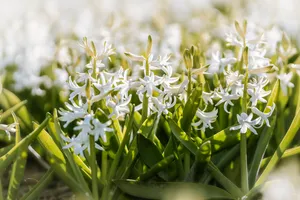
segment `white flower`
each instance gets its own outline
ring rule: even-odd
[[[297,73],[300,77],[300,64],[291,64],[290,67],[291,68],[295,70],[296,70]]]
[[[90,114],[88,114],[84,116],[84,119],[77,122],[77,126],[74,127],[75,132],[76,131],[79,131],[79,135],[83,134],[84,135],[89,135],[87,134],[91,133],[91,132],[93,128],[93,124],[92,126],[91,122],[93,118],[94,117]]]
[[[242,96],[243,96],[244,85],[242,84],[242,80],[244,77],[244,75],[240,75],[238,71],[232,72],[234,71],[229,70],[226,72],[225,70],[224,74],[226,79],[226,83],[228,87],[229,87],[232,92],[232,94],[235,94],[241,97]]]
[[[158,80],[157,77],[153,74],[155,73],[151,73],[150,76],[146,76],[142,79],[140,78],[139,80],[142,85],[137,92],[139,94],[145,93],[146,91],[146,95],[149,97],[152,96],[152,95],[154,91],[159,92],[161,92],[161,90],[156,86],[160,85],[161,82],[159,78]]]
[[[267,78],[263,77],[259,77],[258,80],[254,78],[251,80],[252,81],[248,83],[248,88],[254,89],[257,88],[261,88],[261,89],[265,87],[269,82],[269,80]]]
[[[92,58],[90,62],[87,64],[86,65],[87,68],[92,69],[93,69],[94,64],[95,62],[96,70],[97,70],[96,73],[98,73],[100,71],[104,70],[106,67],[104,63],[103,64],[102,60],[95,60],[95,58]]]
[[[221,85],[219,88],[220,91],[215,91],[215,96],[219,98],[221,98],[217,104],[215,105],[217,106],[223,103],[224,103],[224,109],[228,114],[229,112],[227,108],[228,104],[232,106],[235,105],[232,102],[232,100],[236,100],[240,98],[240,96],[236,94],[229,94],[227,90],[226,92],[222,87]]]
[[[212,73],[216,72],[220,72],[224,71],[224,68],[229,65],[235,63],[237,61],[236,58],[230,56],[222,58],[221,54],[218,50],[217,52],[212,54],[211,60],[209,61],[210,67],[209,65],[210,70],[208,70]]]
[[[83,152],[87,149],[89,153],[90,151],[90,146],[89,135],[87,134],[82,134],[82,133],[75,136],[74,136],[71,138],[66,137],[63,135],[61,135],[61,137],[64,141],[68,143],[67,145],[62,148],[64,149],[73,148],[75,154],[84,157],[84,153]],[[99,144],[95,143],[95,147],[100,150],[104,150],[103,149]]]
[[[256,129],[255,125],[257,125],[260,121],[261,120],[260,117],[254,120],[252,120],[253,114],[251,113],[248,115],[244,112],[240,114],[242,115],[238,115],[237,113],[237,118],[239,125],[235,126],[230,128],[230,130],[236,130],[240,129],[240,133],[246,133],[248,129],[255,134],[257,134],[257,130],[256,132],[255,127]]]
[[[97,119],[93,119],[92,122],[94,126],[94,128],[90,133],[90,135],[94,135],[95,139],[95,141],[98,141],[99,137],[100,136],[104,142],[107,142],[106,132],[111,132],[115,131],[111,128],[108,127],[111,125],[111,121],[105,122],[107,123],[102,123]]]
[[[128,93],[130,89],[134,86],[134,83],[129,79],[128,81],[128,71],[130,70],[126,69],[125,72],[121,67],[120,69],[113,77],[113,85],[115,86],[114,90],[119,92],[119,93],[122,97],[126,98],[128,97]]]
[[[203,91],[202,94],[202,98],[205,103],[206,104],[211,103],[209,104],[213,105],[213,99],[212,101],[213,93],[214,92],[207,92]]]
[[[270,61],[269,59],[264,57],[266,53],[266,50],[262,49],[257,49],[253,50],[250,50],[248,53],[248,66],[249,70],[251,70],[265,67],[270,65]]]
[[[251,107],[252,106],[256,106],[258,101],[263,102],[261,103],[265,103],[268,101],[263,98],[263,97],[267,96],[272,92],[270,91],[266,91],[259,87],[258,88],[248,89],[247,91],[250,96],[251,96],[250,100],[252,103]]]
[[[216,121],[217,117],[218,110],[215,108],[210,112],[206,112],[202,111],[199,109],[197,110],[196,115],[199,119],[200,120],[192,124],[192,125],[198,128],[201,124],[203,125],[199,128],[199,129],[204,132],[206,128],[210,128],[211,129],[213,128],[211,124]]]
[[[225,79],[226,77],[226,82],[227,86],[231,86],[235,84],[239,84],[242,80],[244,76],[244,75],[239,74],[239,72],[238,71],[234,71],[228,70],[229,71],[224,71]]]
[[[70,75],[69,78],[69,89],[72,91],[70,95],[69,96],[69,100],[72,101],[73,101],[73,99],[77,96],[79,97],[77,98],[85,97],[86,95],[86,84],[85,84],[81,86],[80,86],[75,82],[77,81],[72,81],[72,79]]]
[[[10,134],[16,132],[16,123],[13,123],[9,125],[4,124],[0,124],[0,130],[1,130],[5,131],[9,138],[10,140]]]
[[[129,104],[131,100],[131,96],[130,94],[127,98],[123,98],[123,97],[118,98],[117,96],[112,97],[108,96],[106,99],[106,105],[111,108],[112,108],[112,112],[111,113],[108,117],[108,118],[112,118],[113,117],[118,118],[125,115],[125,114],[129,112],[128,104]]]
[[[160,80],[161,84],[164,88],[166,90],[170,90],[174,87],[172,85],[170,85],[178,81],[179,79],[179,77],[172,77],[172,72],[173,70],[171,66],[163,66],[162,69],[165,73],[166,74],[162,76]]]
[[[293,74],[291,71],[290,73],[286,74],[288,73],[283,73],[279,75],[277,75],[277,77],[280,81],[280,85],[284,95],[286,96],[288,93],[288,89],[287,87],[293,88],[294,86],[294,85],[291,81]]]
[[[267,107],[270,111],[267,113],[262,112],[255,107],[251,107],[251,111],[262,119],[260,121],[259,123],[261,127],[265,121],[266,123],[266,124],[269,128],[270,126],[268,118],[272,115],[272,114],[275,108],[275,104],[274,102],[271,108],[271,106],[267,106]]]
[[[164,95],[166,96],[161,95],[157,98],[155,97],[151,97],[152,103],[153,101],[153,106],[150,108],[155,111],[160,115],[161,113],[168,114],[168,109],[172,108],[176,103],[176,97],[171,95]]]
[[[75,154],[78,155],[82,155],[80,156],[84,157],[83,151],[89,147],[89,139],[88,135],[81,135],[79,134],[78,136],[74,136],[71,138],[66,137],[62,135],[61,136],[61,137],[64,141],[68,143],[67,145],[62,148],[64,149],[73,148]]]
[[[65,122],[64,126],[65,128],[73,121],[77,119],[85,118],[83,117],[89,113],[87,111],[88,107],[87,103],[83,104],[82,105],[82,101],[78,101],[78,104],[74,102],[72,102],[72,105],[66,102],[67,103],[65,103],[68,110],[66,110],[62,109],[62,108],[58,111],[61,116],[59,119],[64,122]]]
[[[92,103],[94,103],[100,100],[105,98],[113,89],[113,84],[112,79],[109,79],[107,82],[103,73],[101,73],[100,76],[100,82],[96,83],[93,83],[93,86],[98,90],[99,94],[95,95],[92,95],[91,100]]]

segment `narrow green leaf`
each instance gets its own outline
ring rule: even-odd
[[[21,101],[17,96],[8,90],[4,89],[3,89],[1,94],[0,95],[0,105],[6,110],[7,110],[15,106],[20,105]],[[16,114],[20,119],[20,126],[23,127],[23,126],[30,130],[32,128],[31,117],[28,111],[25,106],[21,106],[16,112]]]
[[[44,130],[42,130],[38,137],[39,142],[43,148],[47,153],[49,157],[49,162],[57,175],[75,192],[84,193],[90,194],[90,191],[86,188],[84,183],[80,183],[73,179],[73,175],[71,174],[72,170],[67,166],[67,163],[63,154],[50,135]],[[38,124],[34,124],[35,127]]]
[[[4,156],[0,157],[0,174],[3,173],[7,166],[11,164],[11,163],[15,158],[16,154],[17,155],[19,148],[24,148],[24,146],[28,146],[47,125],[49,120],[50,116],[47,115],[46,119],[42,122],[40,126],[28,135],[23,139],[16,145],[6,154]]]
[[[236,198],[239,198],[243,196],[243,193],[240,188],[239,188],[224,175],[212,162],[209,162],[208,165],[208,169],[217,182],[218,182],[232,195]]]
[[[16,112],[23,106],[27,103],[27,100],[25,100],[23,101],[18,103],[7,110],[1,114],[1,120],[4,120],[11,115],[12,112]]]
[[[300,55],[300,53],[295,53],[295,54],[288,58],[288,64],[293,63],[297,60]]]
[[[165,158],[158,162],[154,165],[146,172],[140,175],[140,178],[139,176],[138,180],[143,181],[145,181],[151,178],[157,174],[159,172],[163,171],[167,166],[171,164],[172,160],[173,162],[175,158],[174,154],[171,155]]]
[[[172,119],[167,119],[168,122],[172,131],[173,135],[179,140],[182,145],[186,147],[189,151],[195,155],[196,155],[197,148],[196,144],[195,144],[191,141],[189,137]]]
[[[67,161],[70,166],[77,181],[82,183],[86,190],[90,190],[80,170],[81,169],[85,174],[88,178],[91,178],[91,171],[81,159],[78,155],[72,154],[69,149],[62,149],[65,144],[61,138],[61,134],[66,136],[61,129],[58,119],[57,111],[58,110],[54,109],[53,114],[53,122],[50,121],[48,127],[53,127],[49,129],[52,130],[54,138],[53,138],[55,142],[57,142],[60,148],[66,157]]]
[[[115,184],[124,192],[130,195],[141,198],[148,199],[161,199],[165,197],[168,192],[176,191],[182,188],[189,188],[196,191],[200,194],[203,199],[234,199],[229,193],[217,187],[209,185],[194,183],[171,182],[159,183],[145,183],[127,179],[128,180],[114,180]]]
[[[180,122],[182,130],[186,132],[188,132],[191,126],[192,122],[193,119],[199,106],[201,98],[201,94],[202,92],[201,87],[197,87],[192,93],[184,107],[183,114],[182,118]]]
[[[20,200],[33,200],[38,199],[38,198],[41,194],[47,187],[52,181],[53,179],[54,173],[54,169],[50,168],[47,172],[30,191],[23,196]]]
[[[195,161],[192,166],[190,170],[190,171],[185,178],[185,181],[194,182],[199,180],[200,176],[201,175],[202,175],[208,163],[211,159],[211,146],[210,141],[207,141],[203,143],[202,144],[198,150],[197,150],[195,158]]]
[[[272,170],[273,170],[277,163],[280,159],[285,151],[287,149],[294,138],[300,127],[300,108],[296,113],[294,118],[288,130],[278,147],[276,151],[273,155],[270,161],[265,169],[257,181],[255,185],[256,186],[260,185],[261,184],[265,181]]]
[[[145,137],[144,135],[140,134],[138,134],[137,137],[137,145],[140,156],[143,161],[148,167],[152,167],[153,166],[157,163],[163,159],[163,157],[156,145],[150,140]]]
[[[138,131],[138,133],[139,133],[146,137],[147,138],[148,138],[152,131],[154,127],[155,121],[157,117],[157,114],[155,113],[151,115],[143,122],[143,123]]]
[[[268,99],[267,105],[266,106],[264,110],[264,112],[268,111],[266,110],[268,106],[271,106],[272,108],[273,104],[274,103],[275,103],[278,97],[278,94],[280,90],[278,89],[280,89],[279,85],[279,81],[278,79],[273,87],[272,91]]]
[[[66,171],[66,162],[65,158],[63,154],[50,135],[44,130],[42,130],[40,134],[38,136],[38,140],[41,145],[43,148],[50,156],[52,158],[55,160],[55,165],[61,165]],[[38,127],[38,123],[34,123],[34,128]]]
[[[130,119],[127,121],[126,128],[126,129],[123,140],[122,139],[121,144],[117,152],[116,157],[113,162],[109,173],[109,179],[107,180],[112,180],[115,176],[116,175],[117,167],[121,159],[122,154],[125,149],[125,148],[128,143],[130,139],[130,132],[131,134],[134,118],[133,116],[134,112],[134,107],[131,107],[131,110],[130,115],[127,115],[127,119]]]
[[[24,175],[25,167],[27,159],[27,146],[22,147],[24,148],[19,148],[17,157],[12,167],[12,172],[11,172],[9,185],[7,197],[8,200],[12,200],[17,199],[18,191],[19,191],[19,187],[23,179]],[[16,124],[15,143],[16,146],[21,140],[20,128],[18,122],[16,115],[13,113],[12,112],[14,120]]]
[[[217,163],[216,161],[216,167],[221,170],[231,161],[237,156],[240,150],[240,144],[237,144],[222,156],[220,160],[219,158]],[[203,175],[201,182],[205,183],[205,184],[209,182],[211,179],[211,175],[207,170]]]
[[[276,114],[276,110],[275,110],[270,118],[270,126],[272,127],[267,127],[266,124],[261,134],[259,140],[257,144],[256,150],[254,154],[253,161],[252,161],[249,173],[249,187],[252,188],[252,187],[255,183],[259,170],[260,167],[259,167],[269,143],[273,135],[274,127],[275,129],[275,124],[277,116]]]
[[[203,141],[209,141],[211,142],[212,152],[216,152],[228,147],[236,144],[240,141],[241,135],[242,134],[238,134],[237,131],[234,131],[230,130],[230,127],[227,128],[217,133],[205,140]],[[247,133],[247,137],[251,134]]]
[[[0,157],[4,155],[11,150],[14,146],[14,144],[10,144],[10,145],[3,147],[0,149]]]
[[[300,147],[293,147],[295,148],[291,148],[285,151],[281,158],[285,158],[296,155],[300,154]],[[271,157],[266,157],[268,158],[264,158],[261,163],[260,166],[260,168],[264,168],[271,159]]]

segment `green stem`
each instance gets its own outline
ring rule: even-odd
[[[142,125],[145,120],[147,119],[148,115],[148,96],[147,98],[146,94],[145,92],[143,99],[142,110],[142,118],[140,126],[141,125]]]
[[[121,157],[124,152],[126,144],[129,142],[130,138],[130,134],[132,127],[134,118],[133,117],[134,107],[133,107],[129,117],[129,120],[126,127],[124,138],[121,143],[120,147],[119,147],[114,160],[113,161],[111,167],[109,171],[108,178],[107,177],[108,183],[106,189],[108,191],[110,190],[111,184],[112,179],[115,177],[117,171],[117,167],[121,159]]]
[[[241,133],[241,146],[240,150],[241,166],[241,183],[242,189],[245,193],[249,191],[248,179],[248,175],[247,158],[247,138],[246,133],[244,134]]]
[[[146,94],[145,92],[143,99],[142,111],[142,115],[141,126],[143,122],[147,119],[148,115],[148,104],[149,104],[148,100],[149,100]],[[144,76],[150,76],[150,68],[148,58],[148,57],[147,55],[145,67],[145,72]]]
[[[189,67],[188,72],[188,83],[187,96],[189,97],[191,95],[192,87],[192,79],[191,70]]]
[[[240,148],[241,168],[241,184],[243,192],[247,193],[249,190],[248,170],[247,161],[247,138],[246,133],[240,133],[241,135]],[[244,89],[242,103],[242,112],[247,113],[247,94],[248,74],[248,66],[246,66],[244,82]],[[248,62],[248,51],[247,46],[244,53],[245,57],[242,59],[245,64],[249,63]]]
[[[92,177],[92,188],[93,198],[94,200],[98,200],[99,195],[98,194],[97,171],[96,151],[95,144],[94,136],[92,135],[89,136],[90,146],[90,161]]]

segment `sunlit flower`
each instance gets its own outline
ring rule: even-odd
[[[240,128],[240,133],[246,133],[248,129],[255,134],[257,134],[257,131],[255,129],[256,127],[254,126],[258,125],[261,119],[260,117],[255,119],[256,120],[252,120],[253,116],[253,115],[251,112],[248,116],[248,114],[243,112],[243,113],[240,114],[242,115],[238,115],[237,113],[237,118],[239,125],[235,126],[230,128],[230,130],[239,130]]]
[[[88,107],[87,103],[83,104],[82,101],[77,102],[79,103],[72,102],[72,104],[66,103],[65,104],[67,108],[67,110],[60,108],[59,111],[58,111],[61,116],[59,119],[64,122],[65,122],[64,127],[66,128],[69,124],[75,120],[79,119],[84,118],[84,116],[88,114],[87,109]]]
[[[196,115],[199,119],[200,120],[192,124],[195,128],[199,129],[204,132],[205,132],[205,129],[208,128],[212,129],[213,128],[211,124],[216,121],[217,117],[218,111],[215,107],[214,110],[210,111],[211,112],[206,112],[199,109],[197,110]]]
[[[236,100],[240,98],[240,96],[236,94],[229,94],[229,92],[223,89],[221,85],[218,89],[220,90],[215,91],[215,96],[219,98],[221,98],[216,105],[217,106],[223,103],[224,103],[224,110],[228,113],[229,113],[228,108],[227,109],[228,105],[234,106],[233,105],[232,100]]]
[[[269,111],[268,113],[265,113],[259,110],[255,107],[251,107],[251,111],[262,119],[260,121],[259,123],[261,127],[265,121],[266,123],[266,124],[269,128],[270,126],[270,124],[268,118],[272,115],[275,108],[275,104],[274,102],[272,106],[268,106],[266,107],[270,110]]]

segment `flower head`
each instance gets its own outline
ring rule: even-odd
[[[230,128],[230,130],[239,130],[240,128],[240,133],[246,133],[248,129],[255,134],[257,134],[257,131],[255,129],[256,127],[254,126],[258,125],[261,119],[260,117],[252,121],[253,115],[251,112],[248,116],[248,114],[243,112],[241,115],[237,115],[237,118],[239,125],[235,126]]]

